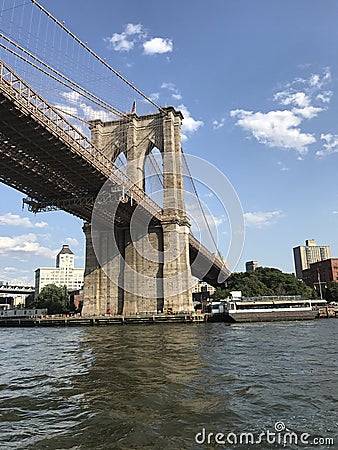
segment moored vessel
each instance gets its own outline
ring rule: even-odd
[[[314,308],[310,299],[286,299],[275,299],[246,300],[234,301],[231,300],[226,303],[226,309],[224,313],[224,320],[230,322],[246,322],[269,321],[296,320],[311,320],[319,317],[318,310]]]
[[[320,309],[328,303],[324,300],[314,300],[303,298],[296,296],[272,296],[268,297],[241,298],[233,299],[227,299],[214,302],[211,306],[211,313],[209,321],[216,322],[228,322],[232,323],[239,322],[280,321],[285,320],[311,320],[320,317]]]

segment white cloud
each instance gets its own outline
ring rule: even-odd
[[[79,243],[77,239],[76,238],[68,237],[67,239],[66,237],[66,242],[71,246],[78,246]]]
[[[292,92],[288,91],[282,91],[275,94],[274,99],[278,101],[284,106],[288,106],[290,105],[295,107],[290,110],[296,115],[300,115],[306,119],[310,119],[317,116],[319,112],[323,111],[323,108],[311,106],[311,99],[308,95],[303,92],[296,92],[290,93]]]
[[[173,83],[165,82],[163,82],[161,86],[161,89],[165,89],[169,90],[172,94],[172,98],[175,100],[181,100],[182,98],[182,96],[179,91]]]
[[[100,119],[103,121],[107,121],[112,120],[116,117],[112,114],[104,110],[97,109],[87,104],[83,101],[83,97],[75,91],[69,92],[62,92],[61,95],[63,97],[67,100],[68,104],[57,104],[54,106],[67,114],[70,114],[76,117],[81,116],[88,120]],[[76,123],[76,127],[82,132],[85,131]]]
[[[134,42],[130,40],[127,39],[127,35],[124,33],[121,34],[115,33],[109,38],[106,38],[106,40],[112,47],[115,51],[124,52],[128,52],[132,49],[134,48]]]
[[[161,54],[171,52],[173,51],[173,45],[172,40],[168,39],[165,39],[157,37],[158,38],[153,38],[143,43],[144,54],[148,55]]]
[[[317,116],[319,112],[323,112],[323,108],[311,106],[306,106],[308,107],[300,108],[293,108],[292,111],[294,114],[299,115],[300,115],[306,119],[311,119]]]
[[[231,111],[231,116],[237,118],[237,125],[247,131],[251,132],[254,137],[261,143],[265,144],[270,147],[276,147],[290,149],[295,149],[300,153],[307,153],[307,146],[317,141],[312,134],[306,133],[302,133],[298,127],[302,120],[294,112],[287,110],[282,110],[270,111],[266,113],[247,111],[239,109]]]
[[[308,79],[297,78],[286,84],[284,89],[279,91],[273,96],[273,100],[277,102],[285,108],[279,109],[273,109],[265,113],[259,111],[255,112],[242,109],[232,110],[229,115],[237,118],[236,124],[252,134],[257,141],[270,147],[276,147],[296,150],[301,154],[306,153],[309,145],[316,143],[315,134],[303,132],[300,127],[303,121],[312,119],[325,109],[321,106],[330,102],[332,92],[327,90],[321,90],[323,86],[331,81],[331,74],[328,68],[321,74],[312,74]],[[315,104],[316,101],[322,102],[320,106]]]
[[[172,94],[173,99],[176,100],[181,100],[182,99],[182,95],[180,94]]]
[[[42,222],[32,223],[30,219],[26,217],[22,217],[11,213],[7,213],[1,216],[0,217],[0,225],[11,226],[19,226],[29,228],[37,227],[38,228],[43,228],[49,225],[45,222]]]
[[[315,74],[311,75],[310,80],[309,79],[310,86],[320,89],[326,84],[331,81],[331,73],[329,68],[326,68],[322,76]]]
[[[81,96],[78,92],[74,91],[69,91],[71,92],[62,92],[61,94],[65,99],[71,103],[75,103],[76,104],[81,100]]]
[[[150,99],[154,101],[155,101],[159,100],[160,96],[159,92],[154,92],[156,93],[151,93],[149,96]]]
[[[300,115],[306,119],[310,119],[316,117],[318,113],[323,111],[323,108],[319,107],[315,107],[311,105],[311,97],[303,92],[291,92],[288,90],[282,91],[275,94],[274,99],[278,101],[285,106],[294,106],[291,111],[296,115]]]
[[[69,115],[77,116],[78,112],[78,110],[76,107],[64,104],[61,104],[59,103],[54,105],[55,108],[66,114],[71,114]]]
[[[38,222],[33,225],[37,228],[44,228],[48,226],[48,223],[43,221],[42,222]]]
[[[223,127],[226,121],[226,119],[224,116],[220,121],[216,120],[213,121],[213,129],[215,130]]]
[[[161,88],[163,89],[167,89],[172,91],[176,91],[176,88],[174,84],[169,82],[164,82],[161,84]]]
[[[260,228],[270,225],[274,223],[283,216],[281,212],[279,211],[272,211],[268,212],[250,212],[244,213],[244,217],[245,221],[247,227]]]
[[[105,38],[105,41],[109,43],[111,48],[116,51],[123,52],[128,52],[134,48],[134,44],[141,38],[147,36],[141,24],[136,24],[128,23],[125,27],[123,33],[115,33],[110,37]]]
[[[313,74],[308,78],[305,79],[303,78],[298,77],[286,84],[286,87],[291,88],[292,88],[296,85],[301,85],[305,86],[308,91],[312,91],[320,89],[325,85],[331,82],[332,77],[331,76],[331,72],[329,67],[328,67],[323,70],[322,74]]]
[[[182,129],[182,141],[185,141],[189,138],[187,137],[197,131],[200,127],[204,125],[203,121],[197,120],[193,118],[188,110],[185,105],[182,104],[178,106],[178,108],[182,113],[184,117],[182,124],[181,131]]]
[[[108,121],[114,119],[114,115],[106,111],[93,108],[93,107],[84,103],[80,103],[80,107],[86,119],[91,120],[97,119],[101,119],[103,122]]]
[[[59,250],[53,250],[46,247],[40,245],[37,241],[37,236],[32,233],[28,233],[30,234],[15,236],[17,237],[0,236],[0,255],[4,256],[8,256],[13,253],[22,253],[50,258],[54,258],[58,251]]]
[[[16,272],[17,270],[17,268],[13,267],[6,267],[2,270],[7,273]]]
[[[316,96],[316,99],[324,103],[329,103],[333,94],[333,92],[331,91],[324,91],[320,93]]]
[[[149,55],[169,53],[173,51],[173,44],[172,40],[159,37],[147,39],[147,33],[141,23],[136,24],[128,23],[124,28],[123,33],[115,33],[103,40],[109,44],[109,48],[119,52],[129,52],[135,48],[136,44],[143,46],[143,54]]]
[[[320,82],[320,78],[318,74],[315,74],[311,76],[310,81],[310,85],[313,86],[317,86],[319,83]]]
[[[32,286],[34,285],[34,281],[31,277],[25,276],[17,277],[18,273],[22,274],[24,273],[28,273],[30,272],[26,271],[15,269],[16,275],[15,273],[16,277],[14,279],[11,274],[11,273],[3,271],[0,271],[0,279],[4,280],[4,279],[11,285],[17,285]]]
[[[187,213],[191,221],[193,233],[200,232],[207,230],[210,228],[213,229],[224,223],[224,216],[218,217],[211,212],[206,204],[202,202],[202,210],[201,206],[194,196],[186,198],[186,207]],[[212,193],[207,193],[204,197],[210,198],[214,195]]]
[[[124,33],[127,35],[143,34],[146,32],[144,32],[142,24],[139,23],[137,24],[128,23],[125,27],[125,29]]]
[[[278,92],[274,95],[274,99],[278,101],[283,105],[294,105],[300,107],[306,107],[310,105],[310,99],[304,92],[300,92],[290,93],[290,91],[279,91],[281,92]]]
[[[327,133],[329,134],[321,134],[321,139],[325,141],[326,142],[323,146],[323,150],[316,151],[316,155],[320,157],[326,156],[338,152],[338,135],[334,135]]]

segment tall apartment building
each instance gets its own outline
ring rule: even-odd
[[[83,284],[84,273],[84,269],[80,268],[74,268],[74,255],[68,245],[64,245],[56,257],[56,268],[39,268],[35,270],[35,296],[39,293],[43,287],[49,284],[54,284],[58,286],[66,286],[69,291],[73,290],[77,290],[81,288]]]
[[[330,246],[318,246],[315,239],[305,240],[305,246],[300,246],[293,248],[294,261],[296,276],[299,279],[303,279],[303,271],[309,268],[311,264],[316,262],[325,260],[330,258]]]

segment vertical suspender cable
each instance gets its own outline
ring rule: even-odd
[[[201,202],[199,198],[197,190],[194,182],[184,153],[182,148],[182,153],[185,165],[187,169],[189,178],[191,182],[193,187],[194,193],[197,199],[204,219],[211,237],[217,253],[221,258],[221,255],[218,249],[216,241],[212,233]]]
[[[112,72],[125,83],[160,111],[164,113],[167,112],[153,101],[126,79],[118,72],[114,69],[102,58],[98,55],[83,42],[74,34],[67,28],[63,24],[41,5],[35,0],[30,1],[35,5],[59,26],[86,50],[96,59]]]

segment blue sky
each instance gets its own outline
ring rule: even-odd
[[[242,255],[236,269],[243,272],[245,261],[255,259],[263,266],[276,267],[287,272],[293,272],[292,247],[303,244],[306,239],[316,239],[320,245],[331,245],[331,254],[338,257],[336,230],[338,223],[338,190],[335,185],[338,162],[338,2],[329,0],[322,2],[311,0],[229,0],[225,1],[175,0],[169,3],[133,0],[127,2],[64,0],[53,2],[40,0],[43,5],[117,70],[160,105],[172,105],[182,110],[185,117],[182,132],[184,136],[183,147],[185,152],[205,159],[219,168],[231,182],[241,201],[246,223],[246,237]],[[61,212],[45,213],[35,216],[21,209],[22,194],[1,184],[0,223],[0,280],[23,279],[32,282],[35,267],[54,265],[53,256],[63,243],[69,243],[77,258],[76,265],[81,268],[84,263],[84,243],[80,220]],[[219,213],[220,230],[219,235],[220,249],[226,254],[229,234],[222,230],[222,214]]]

